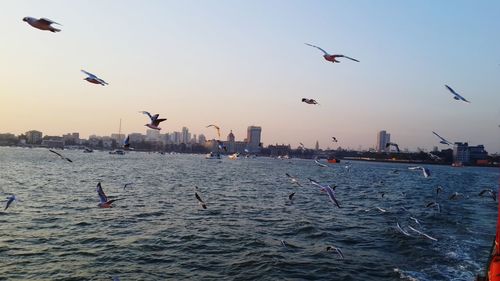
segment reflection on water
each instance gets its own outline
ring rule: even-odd
[[[44,149],[0,148],[0,186],[3,196],[15,193],[21,201],[14,203],[6,212],[0,212],[0,253],[2,257],[0,280],[111,280],[111,276],[119,276],[121,280],[213,279],[238,280],[302,280],[306,279],[349,280],[472,280],[485,264],[495,231],[496,205],[491,198],[477,196],[483,188],[495,188],[499,172],[493,168],[454,168],[446,166],[429,166],[433,175],[425,179],[421,173],[408,170],[405,164],[353,162],[350,171],[337,163],[323,169],[310,160],[281,160],[266,158],[227,160],[208,160],[200,155],[164,155],[132,152],[122,156],[100,152],[62,151],[73,163],[62,160]],[[342,208],[335,207],[324,193],[306,181],[308,176],[322,183],[337,184],[336,194]],[[121,198],[112,209],[99,209],[95,185],[102,180],[103,189],[109,197]],[[395,229],[398,221],[405,228],[412,226],[438,239],[437,243],[411,232],[414,237],[406,237]],[[435,189],[438,184],[443,186],[445,192],[437,199],[441,204],[441,212],[424,206],[435,198]],[[206,211],[199,206],[194,195],[196,184],[208,207]],[[341,248],[345,256],[343,261],[335,252],[325,251],[329,244]],[[299,177],[303,187],[292,185],[284,173]],[[455,191],[463,193],[466,199],[454,201],[446,199]],[[288,200],[290,192],[296,192],[293,203]],[[422,226],[415,225],[410,216],[417,218]],[[129,181],[135,184],[124,190],[123,185]],[[283,247],[279,241],[284,240],[291,246]]]

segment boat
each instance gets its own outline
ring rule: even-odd
[[[327,160],[328,163],[340,163],[340,159],[336,158],[332,155],[328,157]]]
[[[219,153],[215,153],[211,152],[207,154],[206,154],[205,158],[208,159],[221,159],[221,157]]]
[[[492,249],[489,256],[486,266],[485,271],[485,276],[477,275],[475,281],[500,281],[500,199],[499,195],[500,189],[500,180],[499,183],[499,187],[496,195],[498,204],[497,209],[497,219],[495,240],[493,242]]]

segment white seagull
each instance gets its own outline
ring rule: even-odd
[[[434,241],[438,241],[437,239],[430,236],[416,229],[411,226],[408,226],[408,228],[417,233],[424,236],[429,239]]]
[[[198,194],[199,193],[195,192],[195,196],[198,201],[199,205],[204,209],[207,209],[207,207],[205,203]]]
[[[343,258],[344,260],[344,256],[340,248],[333,246],[327,246],[326,249],[326,251],[336,251],[342,260]]]
[[[159,114],[152,115],[148,112],[146,111],[142,111],[139,113],[142,113],[146,115],[150,118],[151,122],[150,124],[145,124],[146,127],[157,130],[161,130],[161,128],[157,126],[159,126],[160,122],[167,120],[166,118],[160,119],[158,119],[159,115]]]
[[[436,132],[432,131],[433,134],[437,136],[440,140],[440,143],[443,144],[447,145],[451,145],[452,143],[447,140],[446,139],[442,137],[438,134]]]
[[[469,103],[471,102],[467,100],[452,89],[450,86],[446,85],[445,86],[454,96],[452,97],[456,100],[461,100],[465,102]]]
[[[80,71],[89,76],[83,79],[91,83],[95,84],[99,84],[103,86],[108,85],[108,83],[103,80],[99,78],[95,75],[84,70],[82,70]]]
[[[399,224],[399,223],[398,221],[396,226],[397,230],[406,236],[411,236],[407,231],[403,230]]]
[[[325,164],[320,163],[316,158],[314,161],[318,166],[323,167],[329,167]]]
[[[11,196],[7,197],[7,201],[6,205],[4,209],[4,211],[7,210],[12,203],[17,200],[16,196],[14,195],[9,195]]]
[[[408,167],[409,170],[422,170],[423,174],[425,178],[429,177],[431,175],[430,170],[424,167],[420,166],[415,166],[417,167]]]
[[[326,185],[322,185],[320,184],[316,181],[310,178],[308,178],[311,184],[321,188],[321,190],[327,192],[331,202],[337,205],[338,208],[342,208],[341,207],[335,196],[335,191],[334,191],[336,187],[335,185],[331,187],[332,186]]]
[[[317,46],[311,44],[305,43],[307,45],[318,49],[324,53],[323,57],[326,58],[324,59],[333,63],[339,63],[341,62],[336,59],[338,58],[346,58],[354,61],[359,62],[359,60],[353,58],[340,54],[330,54],[321,48]]]
[[[98,207],[103,208],[112,208],[112,206],[111,204],[120,199],[113,199],[109,200],[107,196],[105,194],[103,190],[100,182],[99,181],[96,188],[96,192],[97,192],[100,199],[100,204],[99,202]]]
[[[295,184],[301,187],[303,186],[298,182],[298,181],[296,177],[294,177],[287,173],[284,174],[289,178],[290,178],[292,184]]]
[[[53,150],[49,149],[49,151],[59,156],[60,158],[69,162],[74,162],[70,159],[65,157],[61,154]]]
[[[491,197],[495,202],[497,197],[496,192],[491,189],[486,189],[482,190],[479,194],[479,196],[484,196],[482,195],[486,194],[490,197]]]
[[[34,27],[41,30],[46,30],[56,33],[54,32],[59,32],[62,30],[53,27],[51,24],[56,24],[61,25],[61,24],[45,18],[35,19],[37,18],[28,17],[24,17],[23,20],[33,27]]]

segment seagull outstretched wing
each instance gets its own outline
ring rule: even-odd
[[[303,44],[305,44],[312,47],[316,48],[323,52],[325,55],[329,55],[330,54],[321,48],[317,46],[311,44],[305,43]]]
[[[108,200],[108,199],[103,190],[100,182],[98,182],[96,189],[97,192],[100,199],[101,204],[102,203],[106,203]]]

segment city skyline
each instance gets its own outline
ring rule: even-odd
[[[8,12],[0,20],[4,37],[0,58],[4,63],[0,73],[5,80],[0,86],[0,132],[18,135],[35,128],[49,135],[59,135],[77,131],[84,137],[117,133],[119,118],[123,121],[122,132],[144,132],[148,117],[137,112],[145,110],[168,118],[162,125],[163,130],[174,131],[185,126],[210,138],[212,132],[204,127],[212,123],[220,125],[225,138],[231,129],[238,139],[245,135],[247,124],[258,124],[267,130],[262,140],[265,144],[288,143],[295,147],[301,142],[311,148],[318,139],[320,147],[369,148],[375,146],[374,135],[381,130],[391,131],[391,139],[403,148],[444,148],[431,133],[435,130],[452,141],[484,145],[490,153],[500,152],[499,134],[500,110],[498,53],[500,41],[492,27],[498,25],[497,14],[500,4],[494,1],[475,2],[457,1],[450,5],[433,1],[409,2],[386,1],[374,3],[369,1],[344,2],[336,1],[287,1],[285,5],[274,5],[265,1],[241,2],[222,1],[209,3],[154,1],[143,4],[130,1],[112,1],[101,3],[99,11],[95,11],[93,5],[55,1],[5,2],[3,9]],[[24,16],[46,17],[61,23],[61,32],[54,34],[33,29],[21,20]],[[323,60],[319,52],[303,43],[316,44],[330,51],[353,56],[361,62],[332,64]],[[79,69],[94,73],[110,84],[104,87],[87,83]],[[456,102],[446,90],[445,83],[470,100],[470,104]],[[139,12],[146,19],[126,28],[117,23],[122,19],[134,19]],[[299,101],[304,97],[316,99],[321,105],[307,105]],[[340,142],[330,143],[331,136],[335,136]],[[355,12],[359,17],[348,17]]]

